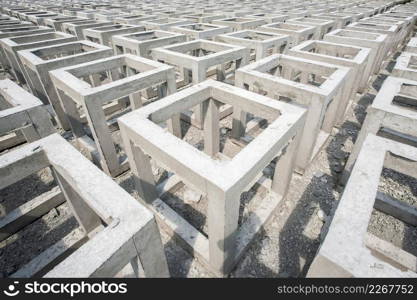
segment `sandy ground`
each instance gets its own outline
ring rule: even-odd
[[[372,101],[392,66],[393,57],[386,61],[380,74],[374,77],[366,93],[357,96],[347,113],[343,125],[334,131],[322,149],[314,159],[303,176],[294,174],[288,196],[282,201],[269,222],[263,226],[246,253],[231,273],[230,277],[304,277],[325,234],[343,190],[338,181],[361,125],[366,115],[366,109]],[[10,237],[0,243],[0,275],[4,277],[9,276],[41,252],[78,226],[67,204],[65,203]],[[417,256],[417,229],[381,212],[374,211],[367,230],[380,237]],[[29,199],[46,191],[56,184],[47,168],[1,191],[0,192],[0,217]],[[202,265],[179,246],[172,237],[162,232],[162,237],[171,275],[175,277],[209,277],[213,276]],[[417,180],[388,169],[384,169],[380,182],[380,190],[417,207]],[[203,233],[207,232],[205,212],[208,202],[203,198],[196,202],[181,201],[186,190],[181,189],[175,193],[174,199],[166,199],[167,203],[184,216]],[[122,187],[135,196],[133,182],[129,171],[115,179]],[[241,218],[251,210],[251,191],[242,196]],[[199,134],[190,129],[187,133],[186,140],[200,148]],[[222,135],[227,136],[230,131],[230,123],[226,120],[222,122]],[[65,134],[66,138],[73,143],[70,135]]]

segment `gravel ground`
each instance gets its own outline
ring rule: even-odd
[[[301,277],[305,276],[329,224],[342,192],[343,188],[338,185],[338,181],[366,113],[366,109],[372,101],[392,66],[392,62],[386,61],[387,68],[374,78],[367,92],[355,98],[340,129],[334,129],[330,138],[302,176],[294,175],[287,198],[281,202],[270,221],[264,225],[244,256],[229,277]],[[0,243],[0,276],[9,276],[35,256],[70,232],[78,225],[67,204],[63,204],[9,238]],[[0,191],[0,217],[17,206],[53,187],[55,183],[48,169],[44,169],[12,186]],[[374,211],[368,227],[370,232],[415,255],[417,254],[417,229],[378,211]],[[213,276],[202,265],[179,246],[172,237],[162,232],[162,237],[171,274],[175,277],[209,277]],[[199,198],[198,194],[188,192],[183,188],[166,200],[174,209],[188,218],[198,228],[203,232],[207,232],[205,214],[207,203],[205,198]],[[384,168],[380,183],[380,190],[404,202],[417,206],[417,180]],[[115,179],[122,187],[136,197],[130,171]],[[252,210],[250,199],[255,195],[252,190],[242,196],[241,218]],[[186,141],[201,149],[201,134],[192,128],[188,128]],[[222,120],[222,150],[230,133],[230,119]],[[161,181],[167,173],[155,171]],[[66,134],[66,138],[73,143],[70,135]],[[185,198],[189,200],[183,202],[178,199]]]

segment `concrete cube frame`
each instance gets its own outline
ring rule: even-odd
[[[116,55],[125,53],[129,53],[151,59],[152,57],[151,55],[152,49],[156,48],[170,45],[185,42],[186,40],[186,35],[173,32],[158,30],[154,30],[152,31],[146,31],[135,33],[126,34],[113,36],[113,41],[114,51]]]
[[[226,33],[231,32],[231,28],[227,26],[218,25],[206,23],[192,23],[194,24],[189,24],[171,27],[170,30],[179,33],[187,35],[187,41],[201,39],[213,40],[215,36]]]
[[[302,146],[298,152],[296,160],[296,170],[299,174],[303,172],[327,140],[336,121],[336,114],[343,97],[344,87],[350,75],[351,69],[347,67],[280,54],[275,54],[236,70],[236,86],[248,89],[256,92],[265,94],[269,97],[279,100],[280,97],[289,98],[293,101],[308,108],[305,127],[301,139]],[[233,112],[233,117],[240,125],[232,134],[236,139],[245,132],[247,113],[249,113],[236,108]],[[324,80],[318,87],[308,83],[310,74],[324,76]],[[295,76],[300,76],[300,82],[295,81]]]
[[[17,52],[20,60],[25,70],[24,75],[28,76],[25,80],[29,85],[33,93],[41,99],[43,103],[52,105],[53,109],[56,114],[57,121],[64,130],[69,130],[69,123],[60,103],[57,95],[50,78],[49,71],[67,66],[76,64],[95,59],[111,56],[113,52],[111,48],[102,45],[87,41],[74,41],[76,42],[65,43],[43,47],[22,50]]]
[[[143,14],[133,14],[131,15],[126,15],[118,17],[115,17],[113,21],[116,24],[138,25],[141,25],[141,22],[144,21],[149,20],[156,19],[159,17],[155,15]]]
[[[298,44],[306,40],[313,39],[316,31],[316,27],[314,26],[298,24],[293,24],[278,22],[279,23],[274,23],[261,26],[257,29],[260,31],[270,32],[280,34],[289,35],[291,39],[290,43],[289,48]]]
[[[135,180],[140,199],[149,206],[166,229],[174,232],[210,270],[221,277],[230,272],[262,225],[266,222],[274,209],[285,196],[292,175],[294,151],[298,146],[299,134],[304,125],[305,109],[281,102],[217,81],[207,80],[126,115],[118,119],[123,139]],[[243,108],[261,116],[266,112],[273,112],[277,119],[231,160],[219,161],[212,158],[218,151],[219,135],[219,113],[216,101]],[[195,188],[208,197],[208,239],[161,200],[153,176],[150,162],[148,154],[165,168],[175,174],[171,179],[177,177],[177,182],[181,181]],[[197,105],[203,105],[207,107],[204,130],[206,143],[204,153],[166,131],[156,124],[164,121],[172,116]],[[273,159],[279,155],[286,145],[289,147],[277,162],[275,178],[267,183],[267,190],[271,192],[262,201],[261,209],[253,213],[252,218],[238,228],[239,201],[241,193],[258,181],[258,175]],[[167,192],[169,184],[165,187]]]
[[[88,21],[76,22],[78,23],[69,22],[63,23],[62,26],[63,32],[77,36],[79,40],[84,40],[85,38],[83,32],[84,29],[105,26],[109,26],[113,24],[112,22],[100,22],[93,20],[86,20]]]
[[[370,134],[365,139],[350,178],[339,203],[328,232],[308,272],[307,277],[416,277],[416,257],[411,254],[372,234],[367,232],[368,225],[373,209],[375,208],[404,221],[416,225],[417,217],[416,210],[409,205],[378,192],[379,179],[384,166],[413,177],[417,179],[417,148]]]
[[[257,14],[249,15],[247,16],[250,17],[259,19],[263,19],[266,23],[268,23],[284,22],[290,17],[287,15],[278,14],[262,13],[255,13]]]
[[[235,69],[245,65],[249,62],[250,52],[248,48],[232,45],[205,40],[196,40],[187,42],[153,49],[152,54],[153,59],[172,65],[178,66],[184,75],[185,84],[188,84],[189,78],[186,76],[191,69],[193,85],[199,83],[206,79],[209,68],[216,66],[217,80],[224,81],[227,77],[224,65],[230,62],[235,62]],[[202,128],[202,107],[198,106],[192,115],[188,115],[182,114],[181,117],[188,122],[197,127]],[[221,118],[231,114],[232,112],[229,106],[226,105],[221,108]],[[187,53],[191,51],[197,55],[201,54],[205,51],[216,52],[203,56],[194,56]]]
[[[144,25],[146,28],[146,30],[160,30],[169,31],[172,26],[176,26],[189,24],[193,23],[191,20],[178,18],[158,18],[160,19],[155,19],[143,21],[142,20],[141,25]]]
[[[147,277],[168,277],[169,273],[161,241],[155,220],[151,212],[140,204],[110,178],[98,169],[58,134],[54,134],[0,156],[0,173],[2,178],[0,189],[8,186],[41,169],[50,167],[81,228],[84,238],[69,242],[66,237],[43,252],[15,273],[11,277],[29,277],[43,275],[47,277],[109,277],[114,276],[123,268],[130,263],[133,270],[137,270],[140,263]],[[74,247],[78,249],[67,257],[69,250]],[[87,239],[83,245],[79,245]]]
[[[369,62],[369,57],[371,49],[342,44],[333,43],[321,41],[307,41],[290,49],[288,53],[290,55],[306,59],[315,60],[336,65],[340,65],[351,68],[350,77],[345,85],[344,97],[339,106],[336,118],[336,125],[341,125],[340,123],[344,118],[345,113],[348,108],[349,102],[352,99],[356,96],[356,92],[363,92],[367,86],[369,76],[371,65]]]
[[[370,48],[372,49],[371,53],[372,69],[372,74],[377,74],[380,68],[381,64],[387,53],[389,46],[389,40],[387,35],[383,34],[364,32],[349,30],[342,29],[338,29],[329,33],[324,36],[324,41],[339,43],[362,47]]]
[[[313,15],[310,17],[317,19],[321,19],[325,20],[336,21],[336,25],[338,29],[344,28],[345,27],[353,22],[354,17],[348,13],[349,14],[342,14],[344,13],[338,14],[330,14],[322,13],[320,14]]]
[[[269,55],[277,53],[285,53],[290,43],[290,36],[288,35],[269,32],[260,31],[252,30],[243,30],[225,34],[218,35],[215,39],[216,41],[245,47],[255,52],[253,56],[255,61],[263,58]]]
[[[46,18],[44,21],[45,26],[47,26],[54,29],[56,31],[62,31],[62,24],[66,22],[72,22],[83,21],[88,20],[84,18],[74,17],[60,15],[54,17]]]
[[[406,46],[404,50],[406,52],[417,53],[417,37],[413,37],[413,39],[412,37]]]
[[[68,34],[57,32],[51,32],[49,33],[45,33],[39,34],[5,38],[6,39],[0,39],[0,46],[3,50],[10,66],[10,70],[12,74],[18,82],[22,84],[26,83],[25,78],[27,78],[27,74],[24,74],[25,70],[23,66],[17,53],[18,51],[28,49],[41,47],[76,41],[77,39],[75,36]]]
[[[110,130],[105,118],[106,110],[103,106],[111,102],[128,96],[132,110],[142,106],[141,91],[150,88],[154,85],[160,85],[159,97],[176,92],[175,79],[175,73],[173,67],[130,54],[124,54],[56,70],[49,72],[64,110],[69,117],[70,126],[80,148],[86,149],[91,159],[97,164],[108,174],[112,176],[117,176],[128,169],[127,160],[117,155],[116,148],[112,139]],[[83,122],[77,109],[77,105],[83,107],[88,123],[89,128],[94,140],[89,137],[83,126]],[[111,72],[112,82],[101,84],[96,76],[101,72]],[[174,118],[170,126],[171,132],[180,136],[179,118]],[[128,76],[123,78],[117,69],[126,66]],[[110,113],[122,108],[118,105],[114,107],[107,107]],[[91,77],[92,86],[83,79],[84,77]]]
[[[309,25],[311,26],[315,26],[316,28],[316,34],[315,39],[322,39],[324,35],[325,34],[336,29],[337,23],[336,25],[336,21],[329,20],[317,19],[313,17],[305,17],[303,18],[295,18],[286,20],[286,23],[301,24]]]
[[[266,24],[266,21],[262,19],[258,18],[242,17],[231,17],[233,18],[217,19],[212,21],[212,24],[226,26],[230,27],[233,31],[237,31],[250,29],[254,29],[262,25]]]
[[[417,113],[413,108],[417,100],[417,81],[390,76],[384,82],[377,95],[373,101],[372,105],[368,107],[367,114],[352,151],[346,164],[342,179],[342,183],[346,183],[357,158],[363,143],[367,135],[371,133],[376,134],[388,135],[392,139],[414,143],[417,138]]]
[[[85,39],[102,44],[103,45],[108,46],[113,48],[112,39],[113,35],[118,35],[145,31],[145,26],[133,25],[113,24],[115,25],[103,26],[97,27],[84,29],[83,32]]]
[[[34,141],[51,134],[55,132],[50,119],[51,118],[43,104],[40,100],[29,93],[15,83],[8,79],[0,80],[0,98],[1,102],[0,119],[0,135],[4,135],[13,132],[7,139],[4,138],[0,144],[0,151],[10,148],[25,141],[30,142]]]
[[[417,71],[416,67],[417,63],[417,53],[402,52],[400,56],[397,59],[397,61],[392,71],[391,75],[393,76],[407,79],[417,81]]]
[[[186,19],[188,19],[196,23],[210,23],[215,20],[217,19],[221,19],[225,18],[225,16],[221,14],[205,13],[194,13],[196,14],[191,14],[183,15],[182,17]]]

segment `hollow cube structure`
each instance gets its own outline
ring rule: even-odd
[[[274,23],[261,26],[257,29],[260,31],[265,31],[280,34],[289,35],[291,39],[289,47],[294,46],[306,40],[310,40],[314,38],[314,35],[316,31],[316,27],[308,25],[297,24],[293,24],[278,22],[279,23]]]
[[[89,19],[87,20],[74,23],[72,22],[66,22],[62,24],[62,31],[66,33],[75,35],[80,40],[84,40],[85,38],[83,32],[84,29],[99,27],[105,26],[109,26],[113,24],[112,22],[99,22],[95,20]]]
[[[216,68],[217,80],[223,81],[233,76],[233,71],[247,64],[249,60],[249,49],[244,47],[204,40],[197,40],[189,42],[167,46],[159,48],[153,49],[152,53],[152,57],[156,60],[176,66],[182,71],[185,77],[183,81],[187,84],[189,80],[187,76],[189,71],[191,71],[193,84],[200,83],[206,79],[209,68]],[[182,114],[183,118],[195,126],[202,127],[201,105],[197,107],[192,115],[186,115]],[[223,118],[231,113],[230,107],[226,106],[222,108],[221,115]],[[231,71],[226,70],[226,64],[233,62],[235,67],[230,67]]]
[[[417,52],[415,53],[406,52],[402,52],[400,56],[397,59],[397,61],[392,71],[392,76],[403,78],[411,80],[417,81]]]
[[[337,110],[343,98],[344,86],[348,83],[350,68],[281,54],[275,54],[236,70],[236,86],[248,89],[268,96],[278,100],[291,100],[308,108],[307,118],[301,142],[302,146],[299,150],[296,162],[297,172],[303,173],[305,169],[321,148],[329,136],[336,121]],[[235,119],[240,120],[241,127],[234,133],[235,137],[241,136],[244,131],[246,124],[247,110],[235,109],[233,113]]]
[[[51,33],[46,33],[13,37],[5,38],[0,40],[0,46],[3,50],[10,66],[10,70],[14,76],[17,81],[22,84],[26,83],[25,78],[28,76],[24,74],[25,70],[23,66],[17,53],[18,51],[32,48],[36,48],[63,43],[72,42],[78,40],[75,36],[59,32],[49,32]]]
[[[389,42],[387,34],[381,34],[341,29],[337,29],[329,33],[324,36],[324,41],[351,45],[355,46],[371,48],[372,49],[371,53],[372,69],[372,74],[378,74],[381,64],[387,53]]]
[[[155,86],[159,87],[159,97],[176,92],[175,79],[175,73],[172,67],[147,59],[129,54],[125,54],[56,70],[50,73],[61,102],[69,121],[73,133],[77,140],[79,147],[87,150],[93,160],[108,174],[116,176],[127,170],[128,165],[125,157],[116,151],[116,147],[111,134],[108,121],[105,114],[110,115],[118,111],[123,111],[124,103],[116,100],[129,97],[130,106],[132,110],[142,106],[141,91]],[[77,106],[81,106],[87,119],[89,132],[84,128],[85,119],[83,120]],[[179,119],[176,119],[175,130],[179,131]],[[103,73],[107,73],[104,79]]]
[[[55,132],[51,122],[50,117],[45,107],[41,101],[9,79],[0,80],[0,100],[1,104],[0,117],[0,134],[2,138],[0,145],[0,151],[10,148],[25,141],[30,142],[34,141],[51,134]]]
[[[299,135],[304,125],[305,109],[293,105],[276,101],[266,97],[217,81],[207,80],[126,115],[118,119],[125,147],[134,176],[138,193],[142,201],[150,207],[164,226],[177,235],[210,270],[219,276],[229,273],[255,235],[285,195],[292,175],[294,150],[298,147]],[[174,174],[170,177],[196,189],[208,198],[208,237],[199,231],[166,204],[159,196],[168,191],[169,184],[165,184],[165,192],[156,187],[149,156],[159,164]],[[269,126],[232,158],[219,159],[219,107],[221,103],[251,111],[255,115],[273,114],[274,118]],[[187,109],[201,104],[205,110],[204,125],[204,152],[173,135],[158,125]],[[260,179],[266,190],[266,196],[257,200],[262,202],[258,207],[239,228],[238,223],[240,200],[241,193],[258,181],[260,172],[277,156],[281,156],[275,165],[275,174],[272,181]]]
[[[152,49],[156,48],[170,45],[185,42],[186,40],[186,35],[173,32],[158,30],[154,30],[152,31],[146,31],[134,33],[113,36],[113,42],[114,50],[116,55],[128,53],[141,56],[147,58],[152,58],[151,53]]]
[[[116,25],[103,26],[84,29],[83,32],[85,39],[101,44],[106,46],[113,47],[112,40],[112,36],[117,35],[131,33],[140,32],[145,31],[145,27],[137,25],[128,25],[114,24]]]
[[[28,75],[25,79],[33,93],[41,99],[44,104],[51,104],[56,114],[57,120],[60,126],[65,130],[69,130],[69,123],[60,103],[49,74],[49,71],[60,68],[100,58],[111,56],[114,52],[111,48],[88,41],[79,41],[29,49],[18,51],[18,55],[21,62],[25,69],[24,75]]]
[[[340,124],[344,118],[344,115],[348,107],[350,99],[354,99],[357,91],[363,92],[367,86],[369,76],[372,65],[369,60],[371,49],[342,44],[333,43],[321,41],[306,41],[290,49],[288,54],[294,56],[307,59],[319,61],[327,63],[339,65],[351,68],[350,76],[345,86],[344,96],[337,111],[336,125],[340,125]]]
[[[277,53],[282,53],[286,52],[287,48],[290,43],[290,36],[288,35],[267,32],[252,30],[243,30],[225,34],[218,35],[215,39],[216,41],[245,47],[249,49],[253,52],[254,60],[258,60],[263,58],[269,55]]]
[[[79,227],[36,257],[11,276],[17,278],[38,276],[55,277],[109,277],[114,276],[129,263],[135,271],[141,265],[147,277],[168,277],[169,273],[159,233],[152,213],[139,203],[105,174],[97,168],[65,140],[56,133],[0,156],[1,189],[10,185],[44,168],[51,168],[59,186],[54,193],[68,202],[78,222]],[[1,231],[8,229],[4,226],[5,219],[9,220],[19,214],[28,219],[32,218],[25,207],[21,207],[20,212],[13,211],[1,220],[2,224]],[[40,205],[32,200],[32,205]]]
[[[205,23],[194,23],[190,24],[175,26],[171,27],[171,31],[177,32],[186,35],[188,40],[193,40],[202,39],[213,40],[215,36],[226,33],[230,32],[231,28],[227,26],[218,25]]]

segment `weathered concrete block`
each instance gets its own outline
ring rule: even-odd
[[[43,20],[44,25],[53,29],[56,31],[62,31],[62,24],[65,22],[81,20],[85,20],[87,19],[82,18],[67,16],[61,15],[57,15],[59,16],[56,16],[45,18],[44,22]]]
[[[61,103],[68,118],[72,131],[77,140],[79,147],[87,150],[92,160],[96,162],[108,174],[116,176],[127,170],[128,166],[126,159],[121,152],[116,151],[116,147],[109,126],[116,120],[106,120],[106,115],[126,112],[127,101],[116,101],[124,98],[129,97],[130,107],[133,110],[143,105],[141,98],[141,91],[157,86],[159,91],[159,99],[176,91],[174,69],[169,66],[137,56],[128,54],[102,59],[52,71],[50,73]],[[77,106],[81,106],[88,122],[88,129],[91,134],[84,128],[83,123],[85,123]]]
[[[96,43],[98,43],[106,46],[113,47],[112,38],[114,35],[118,35],[132,33],[141,32],[145,31],[145,27],[136,25],[124,25],[118,24],[120,25],[114,25],[95,27],[91,28],[83,29],[83,34],[86,39]]]
[[[112,25],[112,22],[99,22],[95,20],[91,19],[87,19],[86,21],[82,21],[74,23],[72,22],[66,22],[62,24],[62,26],[63,32],[74,35],[78,37],[78,40],[84,40],[85,38],[83,32],[84,29],[99,27],[108,26]]]
[[[290,43],[290,36],[288,35],[260,31],[250,30],[242,30],[244,31],[231,32],[233,33],[218,35],[215,39],[216,41],[245,47],[251,50],[252,55],[251,59],[258,60],[263,58],[269,55],[277,53],[282,53],[286,52],[288,47]]]
[[[319,151],[328,138],[335,123],[338,109],[341,104],[345,84],[349,82],[350,68],[281,54],[276,54],[236,70],[236,86],[248,89],[268,96],[278,100],[291,100],[308,108],[306,123],[301,140],[302,147],[298,151],[296,163],[297,172],[303,173],[310,162]],[[234,112],[236,118],[240,118],[240,122],[244,127],[246,123],[246,115],[239,112]],[[234,133],[239,137],[244,130]]]
[[[363,142],[358,158],[338,206],[324,241],[308,272],[308,277],[417,277],[417,271],[416,264],[417,258],[409,253],[367,232],[368,225],[374,207],[389,214],[395,213],[399,216],[400,205],[395,210],[386,208],[392,201],[388,201],[382,197],[377,192],[382,170],[386,167],[413,177],[417,179],[417,148],[404,144],[376,136],[370,133]],[[379,201],[385,203],[385,208],[381,205],[377,205]],[[407,214],[406,209],[402,209],[403,215]],[[413,215],[415,221],[417,215]]]
[[[128,53],[141,56],[147,58],[151,59],[151,53],[154,48],[156,48],[174,44],[181,43],[186,41],[186,35],[172,32],[157,30],[152,31],[146,31],[137,33],[133,33],[113,36],[113,41],[114,51],[116,55]]]
[[[142,20],[141,25],[145,26],[147,30],[160,30],[169,31],[170,27],[175,26],[184,25],[193,23],[192,21],[188,19],[176,18],[158,18],[160,19],[155,19],[143,21]]]
[[[13,37],[5,38],[0,40],[0,46],[3,50],[7,59],[10,70],[12,74],[19,83],[24,84],[26,83],[24,73],[25,71],[18,55],[17,54],[18,51],[28,49],[41,47],[63,43],[75,41],[78,39],[75,36],[63,33],[55,32],[49,32],[51,33],[46,33]]]
[[[262,19],[267,23],[271,23],[284,22],[290,17],[287,15],[279,14],[261,13],[255,13],[257,14],[249,15],[247,16],[249,17],[258,19]]]
[[[406,46],[404,50],[405,52],[416,53],[417,53],[417,37],[413,37],[413,39],[412,37]]]
[[[397,77],[417,81],[417,68],[416,70],[417,62],[417,53],[403,52],[397,59],[397,61],[392,71],[391,75]]]
[[[34,141],[51,134],[55,132],[51,122],[51,118],[46,109],[41,101],[10,80],[0,80],[0,100],[1,104],[0,117],[0,135],[3,135],[0,145],[0,151],[10,148],[25,141],[30,142]]]
[[[295,56],[307,59],[344,66],[351,68],[350,76],[347,80],[343,93],[343,97],[336,114],[336,126],[339,126],[343,122],[346,110],[348,109],[349,101],[355,98],[357,92],[363,92],[367,86],[371,65],[369,59],[371,49],[367,48],[352,46],[343,44],[339,44],[321,41],[307,41],[290,49],[289,54]]]
[[[258,30],[268,32],[280,34],[289,35],[291,39],[289,47],[294,46],[306,40],[310,40],[314,38],[314,35],[316,31],[316,27],[307,25],[293,24],[279,22],[265,25],[259,27]]]
[[[183,85],[188,84],[190,80],[188,74],[191,69],[192,83],[195,84],[200,83],[206,79],[209,68],[215,68],[216,72],[217,80],[222,81],[234,76],[234,71],[240,67],[246,65],[249,60],[250,52],[248,48],[232,45],[204,40],[197,40],[184,43],[167,46],[159,48],[153,49],[152,56],[155,60],[177,66],[184,76],[183,81],[178,84]],[[198,127],[202,128],[202,107],[198,106],[192,115],[182,115],[183,119]],[[221,116],[224,117],[232,113],[229,106],[222,107]],[[234,68],[230,67],[231,71],[226,72],[226,65],[231,62],[234,64]]]
[[[286,23],[297,24],[303,24],[312,26],[316,27],[316,34],[315,39],[322,39],[324,35],[333,30],[336,29],[337,23],[333,20],[329,20],[317,19],[313,17],[305,17],[303,18],[294,18],[286,20]]]
[[[370,57],[372,64],[371,72],[374,74],[378,73],[383,60],[386,56],[388,47],[386,46],[389,42],[387,34],[383,34],[364,32],[341,29],[337,29],[329,33],[324,36],[324,40],[330,42],[346,44],[356,46],[370,48],[372,49]]]
[[[117,24],[137,25],[141,25],[141,22],[143,21],[155,19],[159,18],[155,15],[145,14],[132,14],[130,15],[126,15],[115,17],[113,20],[114,23]]]
[[[183,34],[187,35],[187,40],[193,40],[202,39],[213,40],[215,36],[226,33],[231,32],[231,28],[227,26],[216,25],[212,24],[204,23],[195,23],[191,24],[177,26],[174,26],[169,30]]]
[[[111,56],[114,52],[111,48],[98,44],[87,41],[77,41],[75,42],[65,43],[61,44],[23,50],[17,52],[20,60],[24,67],[25,71],[24,75],[28,76],[25,80],[37,97],[39,97],[44,104],[50,104],[55,112],[58,123],[65,130],[69,130],[69,124],[52,83],[49,73],[52,70],[100,58]]]
[[[342,182],[346,183],[352,169],[354,165],[366,136],[371,133],[384,135],[396,140],[409,143],[416,145],[417,135],[417,113],[415,110],[417,98],[417,81],[394,77],[387,77],[372,104],[367,111],[367,115],[360,132],[357,138],[353,149],[345,166]]]
[[[187,14],[182,16],[183,18],[188,19],[194,22],[195,23],[210,23],[215,20],[218,19],[223,19],[226,17],[225,16],[221,14],[205,13],[195,13],[193,14]]]
[[[256,18],[236,17],[232,17],[234,18],[219,19],[213,20],[212,23],[213,24],[231,27],[233,31],[237,31],[250,29],[254,29],[262,25],[267,24],[265,23],[267,22],[262,19]]]
[[[140,199],[150,207],[167,230],[173,231],[210,270],[221,276],[231,271],[255,235],[269,217],[274,209],[285,196],[292,175],[294,151],[297,147],[299,134],[304,126],[305,109],[293,105],[272,100],[266,97],[217,81],[207,80],[126,115],[118,119],[130,165],[133,172]],[[233,158],[225,157],[219,160],[219,114],[218,107],[223,103],[261,117],[275,116],[268,127],[248,144]],[[160,197],[165,193],[169,193],[173,185],[164,181],[162,190],[156,186],[150,163],[150,158],[165,169],[175,173],[168,180],[187,185],[203,194],[208,200],[208,239],[199,231],[166,204]],[[204,145],[204,153],[186,142],[178,138],[157,125],[197,105],[205,106]],[[255,182],[260,182],[265,188],[265,196],[257,199],[262,202],[257,210],[239,227],[238,222],[240,197],[242,192],[252,187]],[[259,174],[276,156],[280,156],[275,168],[275,175],[272,181],[258,181]]]
[[[59,192],[69,204],[79,224],[78,234],[71,238],[71,233],[39,255],[11,276],[16,278],[39,276],[54,277],[112,277],[128,264],[132,264],[133,270],[137,270],[139,260],[146,277],[168,277],[169,273],[159,233],[152,213],[140,204],[110,178],[98,169],[58,134],[54,134],[0,156],[0,173],[2,178],[0,189],[4,188],[41,169],[50,167],[59,185]],[[5,225],[3,218],[1,225]]]

